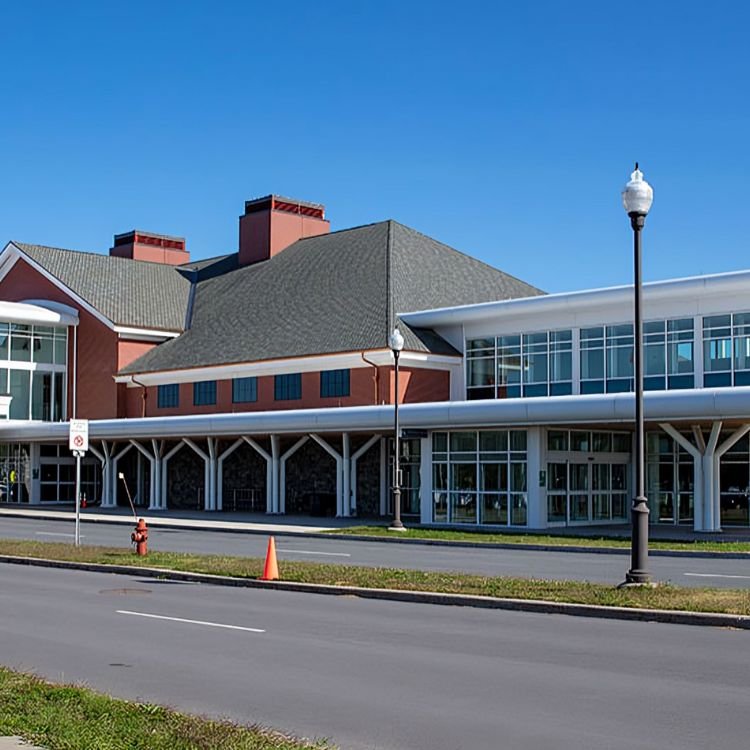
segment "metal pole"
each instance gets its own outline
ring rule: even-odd
[[[394,466],[394,484],[393,489],[394,511],[394,519],[389,527],[394,530],[405,530],[401,518],[401,481],[400,458],[400,447],[399,424],[398,412],[399,398],[399,352],[394,349],[395,367],[395,388],[394,411],[394,443],[395,447]]]
[[[81,482],[81,451],[75,451],[76,463],[75,499],[75,539],[74,543],[76,547],[80,547],[80,504]]]
[[[632,530],[631,539],[631,568],[626,575],[626,583],[642,584],[651,582],[651,575],[648,570],[648,532],[649,514],[648,501],[645,495],[644,468],[643,366],[642,282],[641,273],[641,231],[645,223],[645,215],[631,212],[630,217],[634,235],[634,281],[635,293],[634,304],[635,310],[634,319],[635,419],[636,423],[635,438],[635,474],[636,480],[635,495],[631,511]]]

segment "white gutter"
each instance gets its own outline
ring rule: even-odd
[[[547,316],[564,311],[579,311],[589,308],[597,308],[607,305],[626,305],[632,303],[633,285],[606,288],[553,294],[412,312],[399,313],[399,317],[411,326],[422,327],[467,323],[485,319],[489,315],[503,313],[518,315],[530,314]],[[646,283],[643,286],[644,303],[649,303],[680,298],[692,298],[710,295],[722,296],[750,291],[750,270]]]
[[[393,405],[198,415],[112,420],[94,420],[89,422],[90,438],[112,440],[267,434],[287,434],[341,432],[387,432],[393,428]],[[400,420],[404,428],[457,429],[466,427],[523,426],[565,424],[632,423],[634,419],[634,394],[604,394],[599,395],[409,404],[399,408]],[[645,418],[650,421],[715,420],[732,419],[750,420],[750,386],[737,388],[645,393]],[[10,421],[0,424],[0,441],[49,440],[67,440],[69,424],[25,421]]]

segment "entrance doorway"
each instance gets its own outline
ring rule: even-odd
[[[547,467],[547,495],[548,525],[576,525],[624,521],[627,517],[627,483],[628,463],[609,460],[591,459],[583,461],[577,456],[577,460],[548,462]]]

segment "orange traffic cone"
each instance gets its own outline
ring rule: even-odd
[[[266,581],[279,580],[279,573],[277,561],[274,536],[271,536],[268,543],[267,552],[263,574],[260,579]]]

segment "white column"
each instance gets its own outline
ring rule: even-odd
[[[318,443],[327,453],[333,457],[336,463],[336,497],[337,501],[336,505],[337,509],[336,515],[341,518],[344,514],[343,509],[344,502],[343,493],[343,457],[336,451],[325,441],[316,434],[311,434],[310,437]]]
[[[428,433],[428,437],[421,439],[420,491],[420,523],[425,524],[429,524],[433,522],[432,478],[432,436]]]
[[[542,467],[542,431],[540,427],[529,427],[527,431],[527,515],[528,527],[534,529],[546,528],[547,524],[546,493],[546,488],[542,487],[540,482]]]
[[[351,457],[350,479],[351,497],[351,515],[358,515],[358,506],[357,501],[358,497],[357,488],[357,461],[363,455],[380,439],[380,435],[374,435],[359,448]]]
[[[380,492],[380,515],[385,517],[387,509],[387,494],[390,486],[387,462],[387,447],[386,438],[380,438],[380,484],[379,488]]]
[[[217,507],[216,500],[217,468],[217,439],[209,436],[207,439],[209,458],[208,466],[209,466],[208,511],[216,511]]]
[[[164,440],[160,441],[153,439],[151,442],[153,451],[154,459],[152,470],[152,488],[153,504],[155,509],[161,510],[163,506],[162,489],[162,482],[161,478],[162,472],[162,457],[164,449]]]
[[[89,449],[92,454],[99,460],[102,466],[102,495],[99,502],[104,506],[104,497],[108,487],[109,475],[108,458],[103,451],[99,451],[94,444],[90,442]],[[105,446],[105,441],[102,441],[102,445]]]
[[[271,435],[272,461],[272,469],[271,484],[272,492],[271,499],[272,507],[271,512],[277,515],[280,511],[280,499],[279,487],[280,473],[279,469],[280,463],[280,437],[277,435]]]
[[[41,470],[40,461],[40,447],[39,443],[30,443],[30,465],[31,471],[29,497],[29,503],[35,505],[40,503],[40,488],[41,490],[40,479]]]
[[[351,448],[350,437],[348,433],[342,433],[342,493],[343,497],[342,508],[342,515],[348,518],[351,514]]]
[[[286,465],[287,459],[297,451],[309,438],[304,436],[294,443],[279,459],[279,491],[280,513],[286,513]]]
[[[720,530],[720,521],[718,485],[718,459],[716,455],[717,444],[721,432],[722,422],[713,422],[708,442],[704,440],[703,433],[698,425],[692,425],[692,431],[697,445],[694,445],[669,424],[663,423],[659,426],[693,457],[694,469],[694,530],[707,532]],[[737,439],[746,433],[742,432]],[[732,446],[731,442],[725,450]]]

